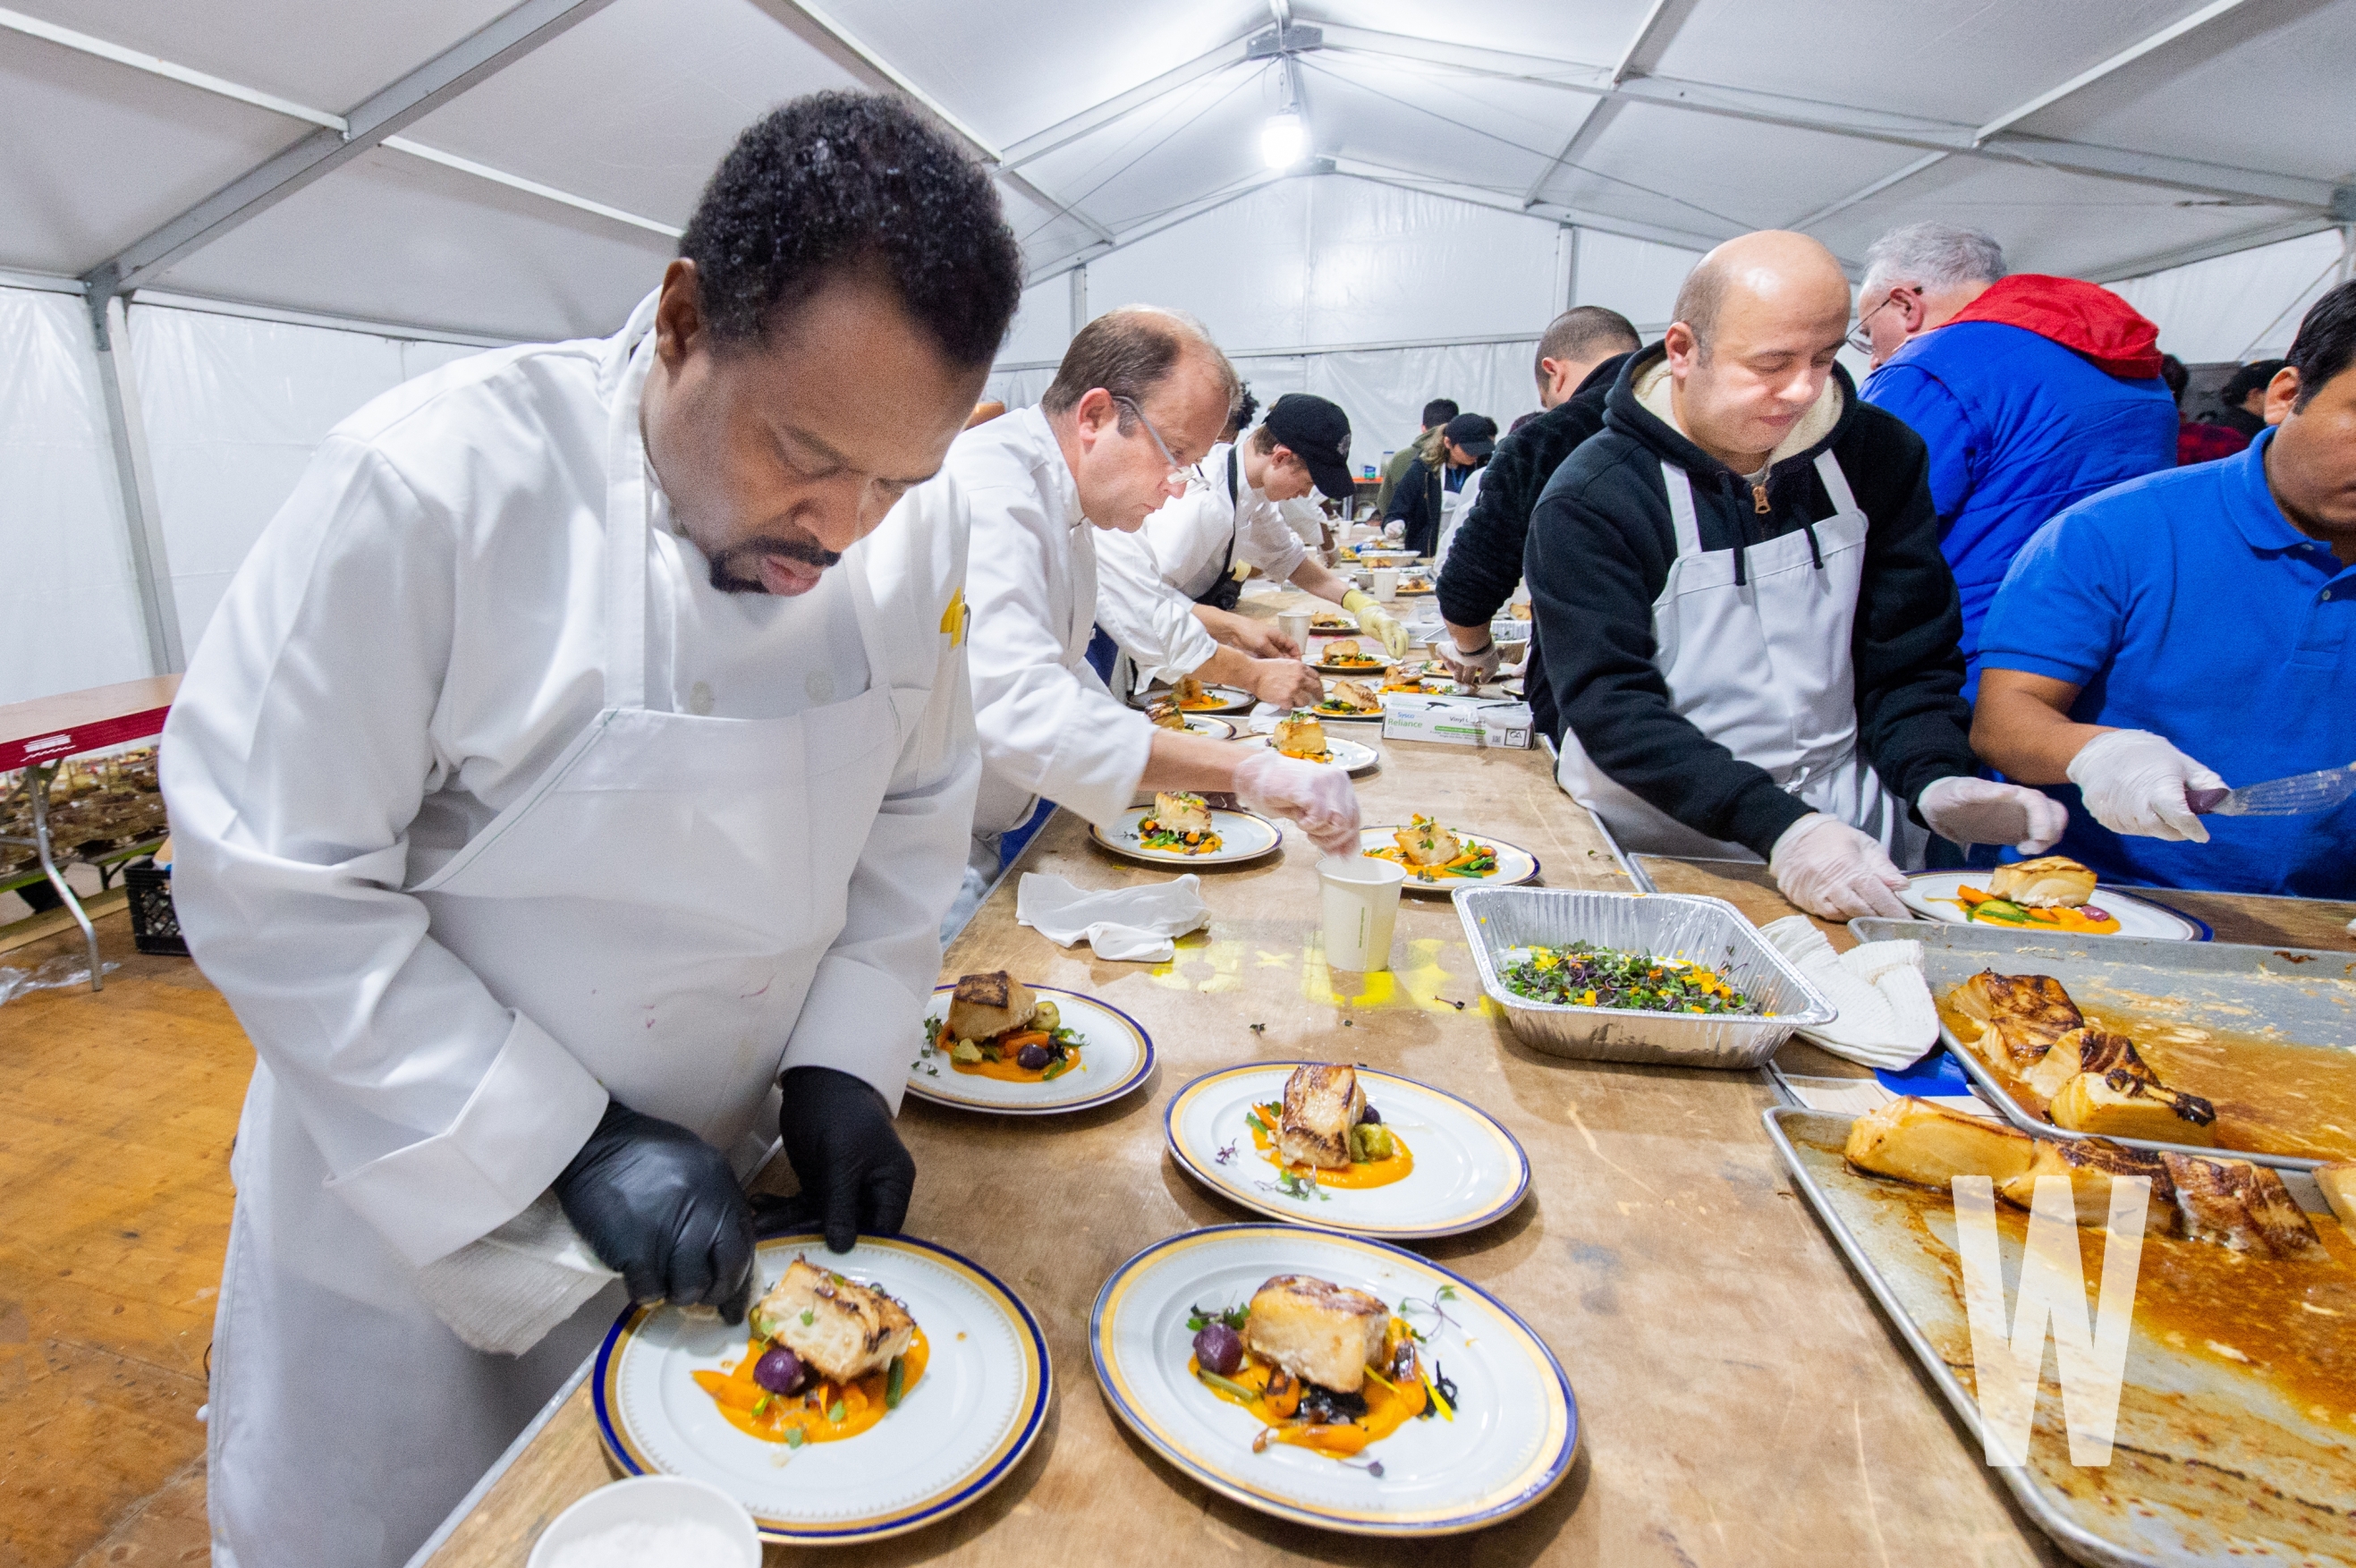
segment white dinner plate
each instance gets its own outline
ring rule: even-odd
[[[1372,665],[1356,665],[1319,661],[1311,661],[1307,667],[1323,675],[1362,679],[1377,682],[1384,678],[1392,662],[1386,658]]]
[[[1498,865],[1494,873],[1481,876],[1420,872],[1410,866],[1402,887],[1408,893],[1449,896],[1461,887],[1494,887],[1516,886],[1536,880],[1541,868],[1539,859],[1527,851],[1488,835],[1452,823],[1441,822],[1460,836],[1494,849]],[[1362,852],[1397,848],[1396,833],[1405,829],[1406,823],[1363,826],[1361,835]]]
[[[2081,932],[2055,930],[2054,934],[2095,937],[2114,936],[2196,941],[2211,940],[2214,933],[2206,923],[2155,901],[2099,884],[2088,903],[2113,916],[2121,925],[2117,932]],[[1955,889],[1967,885],[1985,891],[1990,875],[1985,870],[1966,870],[1915,872],[1898,894],[1901,902],[1925,918],[1995,930],[2040,929],[2038,926],[2019,927],[2002,922],[1968,920]]]
[[[1378,705],[1376,710],[1363,714],[1329,712],[1321,708],[1312,710],[1321,721],[1345,723],[1381,723],[1384,715]],[[1370,691],[1378,693],[1382,677],[1378,671],[1348,677]],[[1331,694],[1332,687],[1329,680],[1326,686],[1327,694]]]
[[[1354,778],[1372,771],[1379,765],[1380,754],[1374,746],[1337,735],[1327,735],[1326,741],[1329,755],[1328,765],[1342,767]],[[1263,734],[1254,737],[1264,745],[1274,746],[1273,735]]]
[[[1530,1170],[1526,1153],[1504,1126],[1465,1101],[1404,1078],[1361,1069],[1356,1075],[1371,1106],[1408,1149],[1413,1163],[1408,1176],[1382,1187],[1355,1189],[1279,1184],[1273,1153],[1257,1149],[1246,1117],[1257,1107],[1281,1101],[1285,1082],[1300,1062],[1228,1068],[1194,1079],[1178,1091],[1165,1112],[1165,1138],[1173,1158],[1195,1180],[1249,1209],[1297,1225],[1398,1240],[1451,1235],[1481,1228],[1512,1211],[1526,1192]]]
[[[932,1044],[948,1007],[953,983],[937,986],[908,1074],[907,1092],[941,1105],[1002,1114],[1029,1115],[1067,1112],[1102,1104],[1130,1092],[1151,1078],[1156,1057],[1149,1036],[1130,1015],[1093,998],[1060,988],[1032,985],[1038,996],[1055,1002],[1062,1025],[1076,1032],[1081,1042],[1077,1065],[1051,1079],[1036,1082],[1007,1080],[956,1070],[947,1053]]]
[[[929,1363],[899,1406],[869,1431],[839,1442],[788,1447],[746,1434],[730,1424],[691,1373],[734,1367],[748,1351],[747,1330],[667,1305],[633,1306],[624,1311],[600,1349],[593,1384],[595,1415],[607,1451],[627,1473],[686,1476],[718,1487],[746,1508],[766,1540],[805,1546],[877,1540],[920,1528],[971,1503],[1009,1474],[1044,1424],[1053,1377],[1038,1324],[1027,1307],[989,1273],[948,1250],[904,1237],[863,1237],[850,1254],[829,1253],[820,1236],[807,1234],[762,1240],[756,1256],[756,1297],[774,1284],[796,1256],[888,1293],[905,1305],[929,1341]]]
[[[1248,712],[1258,703],[1258,697],[1238,688],[1216,684],[1205,686],[1206,694],[1218,700],[1218,705],[1184,709],[1188,715],[1216,714],[1222,714]],[[1132,700],[1132,705],[1142,709],[1167,693],[1167,688],[1155,688],[1151,692],[1138,693]]]
[[[1334,615],[1338,616],[1342,624],[1337,626],[1320,625],[1313,618],[1311,628],[1312,636],[1337,636],[1354,634],[1358,628],[1358,622],[1355,613],[1346,611],[1333,611]]]
[[[1188,732],[1204,735],[1221,739],[1232,738],[1237,733],[1234,725],[1226,720],[1195,714],[1185,714],[1185,727]]]
[[[1253,861],[1276,852],[1281,844],[1280,829],[1266,819],[1251,812],[1215,808],[1211,812],[1214,832],[1222,840],[1219,849],[1206,854],[1185,854],[1143,845],[1138,825],[1153,813],[1152,806],[1132,808],[1122,814],[1110,832],[1092,824],[1089,832],[1096,843],[1115,854],[1145,863],[1194,868],[1227,866]]]
[[[1580,1436],[1576,1402],[1564,1371],[1540,1337],[1494,1298],[1435,1263],[1381,1241],[1258,1223],[1209,1229],[1166,1239],[1132,1257],[1102,1286],[1090,1318],[1089,1342],[1096,1372],[1116,1413],[1166,1461],[1210,1489],[1271,1516],[1348,1533],[1409,1537],[1453,1534],[1490,1525],[1530,1509],[1560,1481],[1572,1463]],[[1249,1412],[1219,1400],[1189,1371],[1192,1309],[1244,1305],[1269,1277],[1299,1273],[1376,1294],[1427,1334],[1421,1355],[1455,1386],[1453,1419],[1414,1419],[1346,1464],[1291,1444],[1252,1450],[1260,1424]]]

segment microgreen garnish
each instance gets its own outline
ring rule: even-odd
[[[1215,1155],[1215,1163],[1225,1165],[1236,1159],[1237,1155],[1237,1144],[1232,1141],[1217,1150]]]
[[[1280,1171],[1275,1183],[1260,1182],[1254,1184],[1264,1191],[1275,1192],[1298,1201],[1306,1202],[1312,1195],[1321,1201],[1330,1201],[1330,1195],[1318,1183],[1314,1175],[1302,1176],[1290,1171]]]
[[[1248,1319],[1251,1308],[1248,1303],[1244,1305],[1207,1311],[1198,1305],[1190,1305],[1186,1326],[1190,1331],[1198,1333],[1215,1321],[1239,1333]]]
[[[798,1315],[802,1326],[809,1326],[814,1325],[815,1316],[814,1308],[807,1307]]]

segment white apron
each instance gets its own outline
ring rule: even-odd
[[[428,909],[432,935],[478,975],[496,998],[546,1028],[624,1104],[696,1130],[747,1173],[773,1143],[779,1062],[818,964],[844,923],[850,876],[925,693],[880,688],[789,717],[749,721],[651,710],[646,704],[649,507],[637,410],[651,339],[641,340],[611,411],[607,446],[605,708],[528,789],[444,863],[408,888]],[[623,1301],[618,1281],[521,1358],[467,1350],[417,1296],[414,1271],[327,1187],[330,1172],[294,1112],[258,1067],[236,1149],[237,1201],[211,1363],[209,1483],[217,1568],[398,1568],[597,1342]],[[813,593],[851,593],[873,682],[885,667],[873,598],[856,546]]]
[[[1869,526],[1836,459],[1826,452],[1814,464],[1836,510],[1831,517],[1803,529],[1744,549],[1743,584],[1737,585],[1735,551],[1703,552],[1689,478],[1680,467],[1661,464],[1678,552],[1653,608],[1656,663],[1666,683],[1672,710],[1737,757],[1769,772],[1779,787],[1877,839],[1901,867],[1919,867],[1928,834],[1914,825],[1857,749],[1852,634]],[[1599,814],[1624,852],[1755,861],[1760,857],[1743,845],[1713,839],[1676,821],[1614,781],[1590,760],[1567,726],[1558,761],[1558,781],[1569,794]]]
[[[1467,476],[1461,489],[1454,492],[1443,491],[1440,520],[1436,535],[1432,570],[1434,578],[1444,565],[1456,530],[1470,513],[1477,497],[1483,477],[1486,470],[1484,467],[1476,468]]]

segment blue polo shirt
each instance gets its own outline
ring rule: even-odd
[[[2263,464],[2275,433],[2270,429],[2233,457],[2135,478],[2079,503],[2044,525],[2015,559],[1983,626],[1982,663],[2079,684],[2071,716],[2078,722],[2156,732],[2237,786],[2356,761],[2356,572],[2285,518],[2268,489]],[[2070,808],[2070,826],[2058,849],[2119,884],[2348,899],[2356,897],[2356,799],[2327,813],[2282,818],[2207,817],[2208,844],[2115,834],[2086,815],[2073,786],[2048,789]]]

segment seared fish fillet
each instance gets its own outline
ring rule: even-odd
[[[1323,759],[1331,754],[1321,723],[1314,714],[1307,712],[1296,712],[1278,721],[1271,736],[1275,749],[1286,756],[1313,759]]]
[[[2051,856],[1998,865],[1991,876],[1988,891],[1992,896],[2028,908],[2082,908],[2095,891],[2096,875],[2090,868],[2067,857]]]
[[[1165,694],[1149,703],[1146,711],[1149,718],[1156,726],[1176,730],[1187,729],[1187,718],[1173,695]]]
[[[1200,681],[1190,675],[1179,677],[1172,691],[1172,697],[1181,704],[1201,702],[1207,695],[1205,688]]]
[[[1956,987],[1950,996],[1951,1004],[1961,1013],[1982,1023],[1985,1030],[1978,1043],[1983,1057],[2017,1073],[2041,1058],[2062,1036],[2084,1026],[2084,1019],[2060,983],[2048,975],[2006,976],[1986,970]]]
[[[1901,1098],[1854,1120],[1843,1152],[1849,1164],[1862,1171],[1944,1190],[1957,1175],[1986,1175],[2000,1186],[2031,1170],[2037,1155],[2037,1141],[2013,1128],[1909,1096]]]
[[[1447,865],[1463,853],[1462,840],[1451,831],[1419,816],[1413,819],[1409,826],[1395,832],[1395,838],[1406,861],[1412,866],[1428,867]]]
[[[1037,997],[1030,988],[1002,971],[964,975],[956,982],[946,1018],[952,1039],[984,1040],[1028,1023],[1037,1011]]]
[[[2222,1244],[2238,1251],[2278,1259],[2320,1259],[2327,1254],[2307,1215],[2301,1210],[2274,1170],[2247,1162],[2165,1154],[2158,1155],[2172,1178],[2175,1199],[2186,1237]]]
[[[1247,1349],[1305,1381],[1345,1394],[1363,1391],[1365,1366],[1379,1356],[1390,1314],[1386,1303],[1366,1293],[1304,1275],[1279,1275],[1268,1280],[1254,1295],[1242,1337]]]
[[[1338,639],[1328,644],[1324,650],[1324,660],[1328,662],[1359,659],[1365,655],[1360,644],[1356,639]]]
[[[1162,828],[1177,832],[1209,832],[1212,827],[1210,810],[1203,797],[1197,794],[1164,791],[1156,793],[1153,817]]]
[[[1369,712],[1380,707],[1378,697],[1359,682],[1344,679],[1334,679],[1328,683],[1329,697],[1359,712]]]
[[[1302,1065],[1290,1074],[1284,1088],[1277,1140],[1279,1154],[1286,1161],[1298,1161],[1326,1168],[1344,1168],[1353,1164],[1350,1131],[1364,1115],[1367,1101],[1352,1067],[1344,1065]]]
[[[2054,1124],[2071,1131],[2159,1142],[2211,1145],[2215,1142],[2213,1106],[2204,1099],[2169,1089],[2122,1064],[2105,1071],[2083,1070],[2065,1081],[2046,1110]]]
[[[906,1352],[916,1326],[904,1307],[889,1296],[797,1258],[777,1283],[751,1311],[754,1331],[778,1341],[829,1380],[841,1383],[886,1367],[893,1359]]]
[[[2159,1155],[2126,1148],[2102,1139],[2035,1140],[2035,1157],[2027,1172],[1997,1184],[1997,1196],[2022,1210],[2033,1208],[2037,1178],[2057,1175],[2070,1180],[2078,1225],[2100,1229],[2107,1225],[2113,1181],[2119,1176],[2144,1176],[2150,1181],[2150,1199],[2147,1208],[2147,1230],[2157,1233],[2174,1229],[2174,1185]]]
[[[2356,1230],[2356,1164],[2336,1163],[2319,1167],[2314,1173],[2314,1177],[2334,1213],[2343,1226]]]

